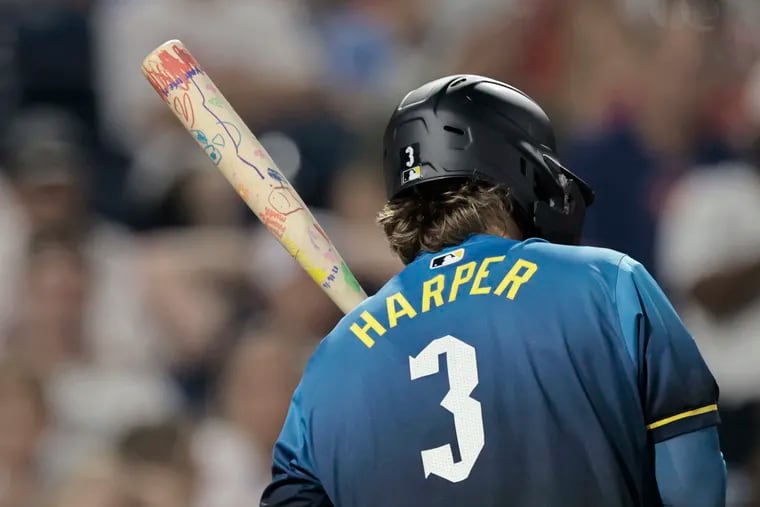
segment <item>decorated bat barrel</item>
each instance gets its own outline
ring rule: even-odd
[[[294,189],[257,139],[248,128],[181,41],[171,40],[161,45],[146,57],[142,66],[143,74],[214,164],[265,226],[345,314],[365,299],[366,295],[333,244]]]

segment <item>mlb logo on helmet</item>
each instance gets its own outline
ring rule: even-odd
[[[415,143],[404,147],[401,151],[401,158],[404,168],[405,168],[402,173],[402,185],[422,178],[421,164],[419,154],[419,143]]]
[[[402,176],[402,182],[403,184],[407,183],[411,181],[417,180],[422,178],[421,167],[417,166],[407,170],[403,171]]]
[[[464,256],[465,251],[464,247],[450,252],[436,256],[432,259],[430,265],[430,269],[435,269],[454,264],[462,260]]]

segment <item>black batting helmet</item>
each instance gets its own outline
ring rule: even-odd
[[[520,90],[498,81],[476,75],[456,75],[432,81],[409,93],[395,110],[384,136],[384,166],[388,198],[391,199],[428,182],[454,178],[469,178],[508,186],[521,225],[528,236],[540,237],[555,243],[577,244],[580,240],[586,207],[593,203],[594,193],[588,185],[560,164],[555,152],[555,139],[550,120],[540,106]]]

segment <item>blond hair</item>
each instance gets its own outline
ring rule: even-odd
[[[447,247],[458,245],[474,234],[493,234],[519,239],[522,235],[513,216],[513,208],[506,186],[464,179],[425,183],[389,201],[378,216],[378,223],[383,227],[391,248],[406,265],[411,262],[422,252],[437,252]]]

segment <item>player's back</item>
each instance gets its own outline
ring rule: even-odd
[[[422,255],[369,300],[345,318],[322,343],[309,366],[297,395],[307,441],[303,443],[318,478],[335,505],[343,507],[416,506],[620,507],[653,505],[654,479],[648,461],[651,457],[639,389],[635,345],[623,342],[615,299],[616,277],[622,254],[600,249],[560,246],[536,240],[521,242],[483,235],[441,253]]]

